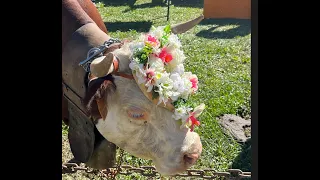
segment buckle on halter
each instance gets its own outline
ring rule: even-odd
[[[78,65],[82,67],[83,67],[86,72],[90,72],[90,65],[94,57],[99,57],[103,55],[102,53],[107,49],[114,43],[120,43],[121,41],[117,39],[110,38],[109,40],[104,42],[104,44],[98,47],[91,48],[88,52],[87,54],[87,58],[79,63]]]

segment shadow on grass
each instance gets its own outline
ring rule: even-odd
[[[163,7],[167,7],[167,4],[161,1],[153,0],[152,2],[148,3],[141,4],[137,5],[134,5],[130,6],[129,4],[129,8],[125,9],[123,12],[125,13],[136,9],[151,8],[157,6]]]
[[[243,171],[244,172],[251,172],[251,159],[252,155],[251,146],[251,138],[249,138],[242,146],[242,152],[236,157],[231,166],[232,169],[239,169]]]
[[[231,39],[237,36],[245,36],[251,33],[251,20],[243,19],[231,19],[228,18],[224,19],[205,19],[200,22],[199,25],[213,25],[213,27],[212,27],[207,30],[202,30],[198,33],[195,35],[199,37],[210,38],[227,39]],[[227,25],[235,25],[238,27],[222,31],[213,31],[218,28]]]
[[[190,7],[199,8],[203,8],[203,1],[205,0],[171,0],[171,4],[177,7]]]
[[[95,0],[95,3],[101,2],[102,3],[106,6],[123,6],[127,5],[131,7],[135,4],[136,0]]]
[[[136,31],[139,32],[148,32],[150,29],[152,25],[152,22],[150,21],[139,21],[137,22],[104,22],[109,32],[114,32],[119,31],[123,32],[131,30],[131,29]]]
[[[156,6],[167,6],[167,0],[152,0],[151,2],[143,4],[135,5],[136,0],[96,0],[95,3],[101,2],[105,4],[105,6],[123,6],[127,5],[134,9],[141,8],[148,8]],[[203,8],[203,0],[171,0],[170,6],[171,5],[173,5],[177,7],[186,7]]]

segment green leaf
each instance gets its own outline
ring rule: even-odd
[[[140,60],[139,61],[138,63],[143,64],[145,65],[147,61],[149,56],[152,52],[152,48],[151,45],[147,44],[141,49],[143,50],[136,50],[134,54],[134,57]]]
[[[165,26],[164,31],[166,34],[170,34],[171,32],[171,28],[170,24],[169,24]]]
[[[168,37],[165,35],[163,35],[160,40],[161,46],[161,47],[165,46],[168,42]]]
[[[177,100],[174,102],[173,103],[174,107],[177,108],[186,104],[187,101],[184,99],[180,97],[179,96],[178,100]]]

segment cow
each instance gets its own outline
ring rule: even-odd
[[[160,173],[164,175],[172,175],[184,171],[192,166],[200,156],[202,151],[202,145],[199,135],[195,132],[182,130],[172,118],[173,113],[167,109],[159,106],[148,99],[141,90],[135,80],[129,67],[131,54],[125,41],[116,41],[110,37],[99,13],[91,0],[62,0],[62,115],[62,119],[69,127],[69,140],[75,162],[85,162],[88,166],[98,169],[103,169],[113,166],[115,158],[116,146],[139,158],[151,159]],[[91,56],[90,50],[100,46],[106,42],[110,42],[107,48],[103,51],[102,56],[94,57],[90,66],[90,73],[78,64]],[[172,32],[176,34],[185,32],[200,22],[204,18],[201,16],[188,22],[172,26]]]

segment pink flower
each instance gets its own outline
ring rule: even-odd
[[[145,72],[146,76],[144,77],[145,83],[146,81],[145,85],[147,88],[147,92],[151,92],[155,84],[155,70],[151,68],[149,70],[148,68]]]
[[[159,41],[154,37],[150,35],[147,35],[147,39],[146,43],[150,44],[151,46],[156,47],[159,43]]]
[[[163,61],[163,62],[168,63],[173,59],[172,55],[167,52],[166,48],[163,48],[160,53],[158,57]]]
[[[146,75],[146,77],[147,81],[151,81],[153,78],[155,74],[153,69],[148,69],[146,72],[147,77]]]
[[[193,91],[194,92],[198,90],[198,80],[197,76],[193,75],[192,77],[191,75],[190,82],[192,83],[192,87]]]

